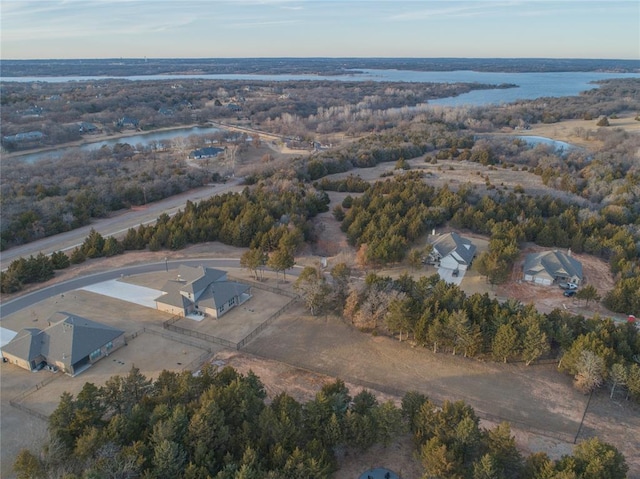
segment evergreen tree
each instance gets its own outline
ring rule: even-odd
[[[519,348],[518,339],[518,334],[515,328],[509,324],[503,324],[498,329],[492,343],[492,355],[495,360],[506,362],[517,354]]]

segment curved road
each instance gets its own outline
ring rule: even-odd
[[[136,265],[88,275],[75,278],[34,291],[1,304],[0,309],[0,319],[48,298],[69,292],[90,285],[127,276],[162,271],[166,269],[176,269],[183,264],[194,267],[202,265],[220,269],[240,267],[240,260],[232,258],[216,259],[198,258],[200,259],[185,259]],[[293,270],[288,270],[287,273],[296,276],[300,273],[296,270],[302,267],[294,266]]]

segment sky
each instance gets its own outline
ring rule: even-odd
[[[430,58],[453,57],[486,58],[591,58],[640,59],[640,0],[609,1],[587,0],[465,1],[445,0],[69,0],[0,0],[0,59],[130,58],[251,58],[262,57],[409,57]]]

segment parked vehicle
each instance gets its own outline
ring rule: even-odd
[[[43,368],[51,372],[55,373],[58,371],[58,367],[54,365],[47,364],[47,365]]]
[[[574,283],[568,282],[563,282],[558,284],[561,289],[571,290],[575,290],[578,289],[578,285]]]
[[[563,293],[565,297],[571,297],[575,296],[576,292],[575,290],[567,290]]]

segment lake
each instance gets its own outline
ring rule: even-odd
[[[364,69],[356,71],[348,71],[343,75],[299,75],[231,74],[205,75],[161,75],[113,77],[80,76],[58,77],[13,77],[1,78],[0,82],[76,82],[93,81],[118,78],[132,81],[187,80],[196,79],[227,80],[282,81],[307,81],[314,80],[362,82],[366,81],[418,83],[454,83],[517,84],[517,88],[482,90],[476,90],[454,97],[430,100],[427,106],[478,106],[507,103],[522,99],[529,100],[544,97],[576,96],[581,92],[599,87],[594,81],[618,78],[631,78],[640,79],[640,73],[563,72],[510,73],[494,72],[458,71],[436,72],[431,71],[389,70]],[[103,141],[72,148],[64,148],[53,151],[19,156],[23,161],[32,162],[47,158],[57,158],[77,147],[85,151],[99,148],[105,145],[112,146],[117,143],[141,144],[146,145],[154,141],[172,140],[181,136],[211,133],[217,129],[189,128],[135,135],[120,139]]]
[[[112,147],[119,143],[125,144],[148,146],[154,142],[159,142],[165,140],[174,140],[180,137],[189,137],[195,135],[199,136],[211,134],[220,131],[220,128],[208,127],[191,127],[189,128],[179,128],[163,131],[143,133],[117,138],[88,143],[78,146],[57,148],[53,150],[36,153],[28,153],[24,155],[17,155],[14,158],[24,162],[31,163],[46,159],[58,159],[65,155],[74,151],[90,151],[97,150],[105,146]]]
[[[365,69],[361,70],[346,70],[344,75],[320,75],[298,74],[293,75],[261,74],[214,74],[192,75],[159,75],[116,77],[101,76],[37,77],[12,77],[0,78],[0,82],[73,82],[94,81],[110,79],[124,79],[132,81],[175,80],[207,79],[214,80],[285,81],[332,81],[355,82],[374,81],[383,82],[454,83],[517,84],[517,88],[487,90],[478,90],[455,97],[432,100],[428,104],[444,106],[470,105],[475,106],[506,103],[522,99],[533,99],[543,97],[575,96],[584,91],[597,88],[595,81],[618,78],[633,78],[640,79],[640,73],[565,72],[505,73],[501,72],[451,71],[444,72],[426,71]]]

